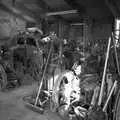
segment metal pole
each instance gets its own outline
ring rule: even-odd
[[[105,81],[106,72],[107,66],[109,55],[110,48],[111,42],[111,37],[109,37],[108,45],[107,50],[106,58],[104,67],[104,71],[103,74],[101,87],[100,94],[98,102],[99,107],[100,106],[102,101],[103,94]]]

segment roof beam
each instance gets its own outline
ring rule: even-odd
[[[60,15],[71,14],[75,14],[79,11],[75,10],[69,10],[65,11],[61,11],[55,12],[50,12],[46,13],[46,16],[51,16]]]

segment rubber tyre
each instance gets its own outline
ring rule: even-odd
[[[64,77],[68,78],[67,77],[67,74],[71,74],[71,76],[75,75],[70,71],[67,71],[67,70],[63,72],[59,74],[59,75],[55,81],[53,89],[52,100],[54,104],[54,108],[55,106],[54,110],[56,108],[59,106],[59,101],[58,103],[59,99],[59,96],[58,96],[60,88],[60,85]]]

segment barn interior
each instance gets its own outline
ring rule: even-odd
[[[0,120],[120,120],[119,110],[120,112],[120,89],[119,85],[120,73],[120,45],[119,41],[120,31],[120,0],[42,0],[0,0]]]

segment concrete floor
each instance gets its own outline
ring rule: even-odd
[[[23,96],[33,91],[34,87],[31,85],[25,85],[27,86],[23,86],[19,88],[13,89],[15,90],[11,90],[4,92],[0,92],[0,120],[62,120],[61,118],[54,113],[48,112],[43,115],[40,114],[36,112],[34,112],[26,107],[24,104],[23,99],[22,101],[22,96]]]

